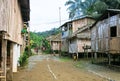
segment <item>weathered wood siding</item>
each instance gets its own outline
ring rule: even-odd
[[[10,5],[8,4],[12,1],[8,0],[0,0],[0,31],[7,31],[9,22],[9,14],[10,10],[8,9],[10,9]],[[7,20],[7,21],[6,22],[6,20]]]
[[[52,50],[60,50],[61,49],[60,45],[61,47],[61,42],[59,41],[53,41],[52,44]]]
[[[66,39],[62,39],[61,51],[62,50],[64,52],[69,52],[69,41]]]
[[[110,41],[110,50],[111,48],[110,53],[120,53],[120,38],[119,37],[117,38],[112,38]]]
[[[85,19],[75,20],[73,23],[73,33],[79,29],[77,28],[80,28],[86,25],[87,25],[87,19],[83,18]]]
[[[77,31],[78,29],[91,23],[95,21],[94,20],[90,18],[84,18],[82,19],[81,19],[73,21],[73,25],[72,23],[73,29],[73,33]]]
[[[77,48],[77,39],[72,39],[74,40],[69,41],[69,53],[76,53],[78,51]]]
[[[23,41],[23,39],[21,35],[21,31],[23,27],[23,23],[21,14],[20,7],[18,3],[18,0],[0,0],[0,31],[6,31],[6,34],[5,39],[6,39],[19,44],[22,45]]]
[[[90,46],[91,46],[91,44],[90,40],[86,39],[82,39],[78,38],[80,39],[76,38],[73,40],[72,39],[70,44],[69,42],[69,53],[78,53],[76,52],[81,53],[85,52],[84,51],[83,46],[87,45]],[[91,52],[90,48],[88,51],[89,52]]]
[[[95,52],[99,52],[103,53],[107,52],[114,53],[120,53],[120,16],[118,15],[114,15],[116,16],[112,16],[108,18],[98,22],[95,26],[96,27],[92,28],[91,33],[91,40],[92,42],[91,41],[92,46],[92,50]],[[110,29],[112,27],[115,26],[117,27],[117,31],[113,33],[117,33],[116,37],[110,37],[110,32],[111,34]]]
[[[78,48],[79,49],[77,49],[79,53],[83,53],[84,51],[83,46],[87,45],[90,46],[91,46],[91,44],[90,40],[82,39],[78,39],[78,44],[77,42]],[[88,51],[89,52],[91,52],[90,48]]]
[[[99,47],[95,45],[97,45],[96,40],[97,40],[96,37],[97,39],[96,34],[96,27],[93,27],[91,30],[91,47],[92,51],[97,51],[98,48],[95,47]]]

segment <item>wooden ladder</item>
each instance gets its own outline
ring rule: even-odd
[[[6,76],[2,75],[4,74],[4,71],[0,71],[0,81],[4,81],[2,80],[6,81]]]

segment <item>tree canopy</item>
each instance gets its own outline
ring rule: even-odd
[[[68,0],[65,4],[65,6],[68,6],[67,11],[68,9],[69,14],[69,18],[72,19],[78,18],[83,15],[87,15],[93,17],[93,18],[97,18],[107,9],[120,9],[120,0]]]

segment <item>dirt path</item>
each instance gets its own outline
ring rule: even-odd
[[[29,61],[29,65],[27,69],[21,70],[18,72],[14,74],[14,80],[12,81],[107,81],[107,80],[102,78],[82,69],[79,69],[73,66],[74,61],[73,63],[73,61],[65,62],[60,61],[59,58],[53,57],[55,56],[47,55],[36,55],[38,56],[34,56],[30,57]]]

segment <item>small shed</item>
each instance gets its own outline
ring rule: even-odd
[[[47,38],[46,38],[49,42],[52,50],[54,51],[58,51],[57,52],[61,50],[61,34],[59,33],[60,34],[50,36]]]
[[[98,19],[91,27],[91,47],[93,52],[98,53],[102,53],[106,54],[107,53],[110,58],[110,55],[120,55],[120,10],[116,9],[109,9],[105,11],[106,12],[102,14]],[[109,59],[109,63],[110,65],[110,61]]]

